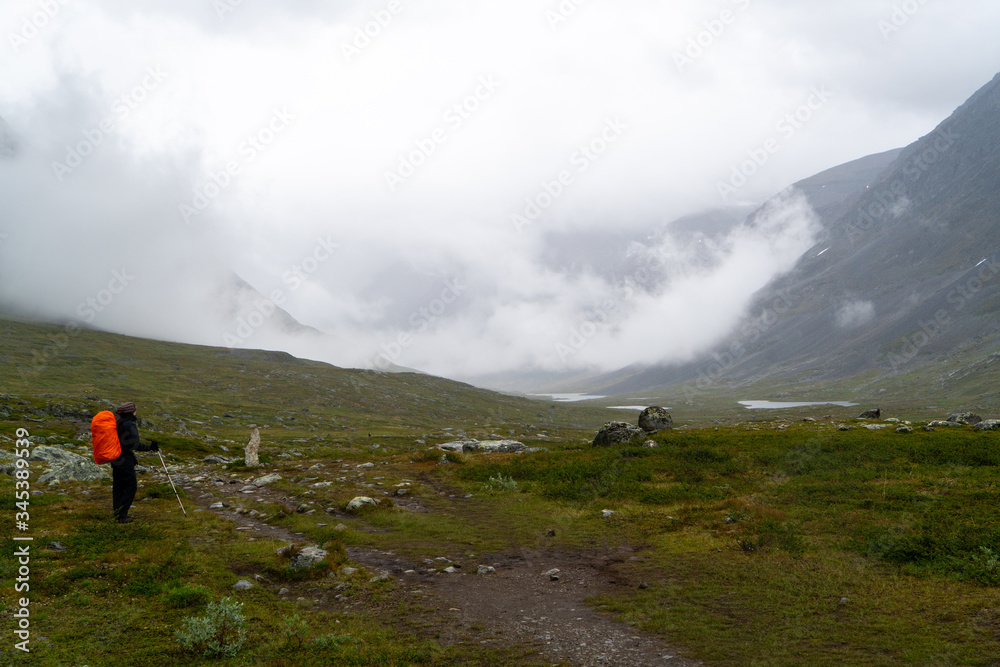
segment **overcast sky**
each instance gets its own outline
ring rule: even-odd
[[[984,0],[847,0],[839,3],[744,0],[657,2],[643,0],[371,1],[154,0],[128,4],[87,0],[7,0],[0,9],[0,112],[21,143],[17,157],[0,160],[0,304],[51,319],[139,335],[215,345],[282,348],[345,366],[374,366],[379,358],[453,378],[513,370],[610,370],[630,363],[685,360],[720,338],[744,316],[751,295],[813,245],[819,226],[802,197],[784,195],[756,228],[686,245],[663,230],[671,220],[710,209],[758,205],[799,179],[855,158],[905,145],[931,130],[1000,69],[1000,4]],[[269,304],[224,303],[230,270],[303,322],[330,335],[324,343],[282,337],[273,332]],[[733,170],[756,155],[759,164],[746,182],[732,179]]]

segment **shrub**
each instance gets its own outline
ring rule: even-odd
[[[181,608],[198,606],[204,604],[210,598],[210,593],[208,589],[201,585],[182,585],[171,587],[166,593],[166,600],[169,605],[176,608]]]
[[[505,491],[516,492],[518,491],[518,482],[511,477],[503,475],[501,472],[495,476],[490,477],[486,487],[487,490],[493,492],[501,492]]]
[[[246,640],[245,620],[241,612],[242,603],[224,597],[221,601],[208,605],[205,615],[198,617],[189,617],[182,620],[186,628],[175,633],[178,642],[183,648],[208,657],[224,656],[231,657],[236,655]]]

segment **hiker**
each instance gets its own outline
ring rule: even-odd
[[[159,451],[158,444],[154,441],[147,445],[140,443],[136,416],[137,408],[134,402],[127,402],[118,406],[116,412],[117,432],[121,447],[121,456],[111,461],[113,481],[112,497],[114,513],[119,523],[127,523],[133,520],[128,514],[137,489],[137,480],[135,470],[137,463],[134,451]]]

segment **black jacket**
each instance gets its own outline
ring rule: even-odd
[[[116,415],[118,436],[121,446],[122,453],[119,457],[111,462],[111,466],[120,470],[133,470],[138,463],[133,451],[151,451],[153,446],[140,443],[136,416],[132,414]]]

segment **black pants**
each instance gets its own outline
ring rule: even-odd
[[[118,521],[125,521],[137,490],[137,479],[134,467],[116,468],[112,467],[113,483],[112,499],[114,512]]]

